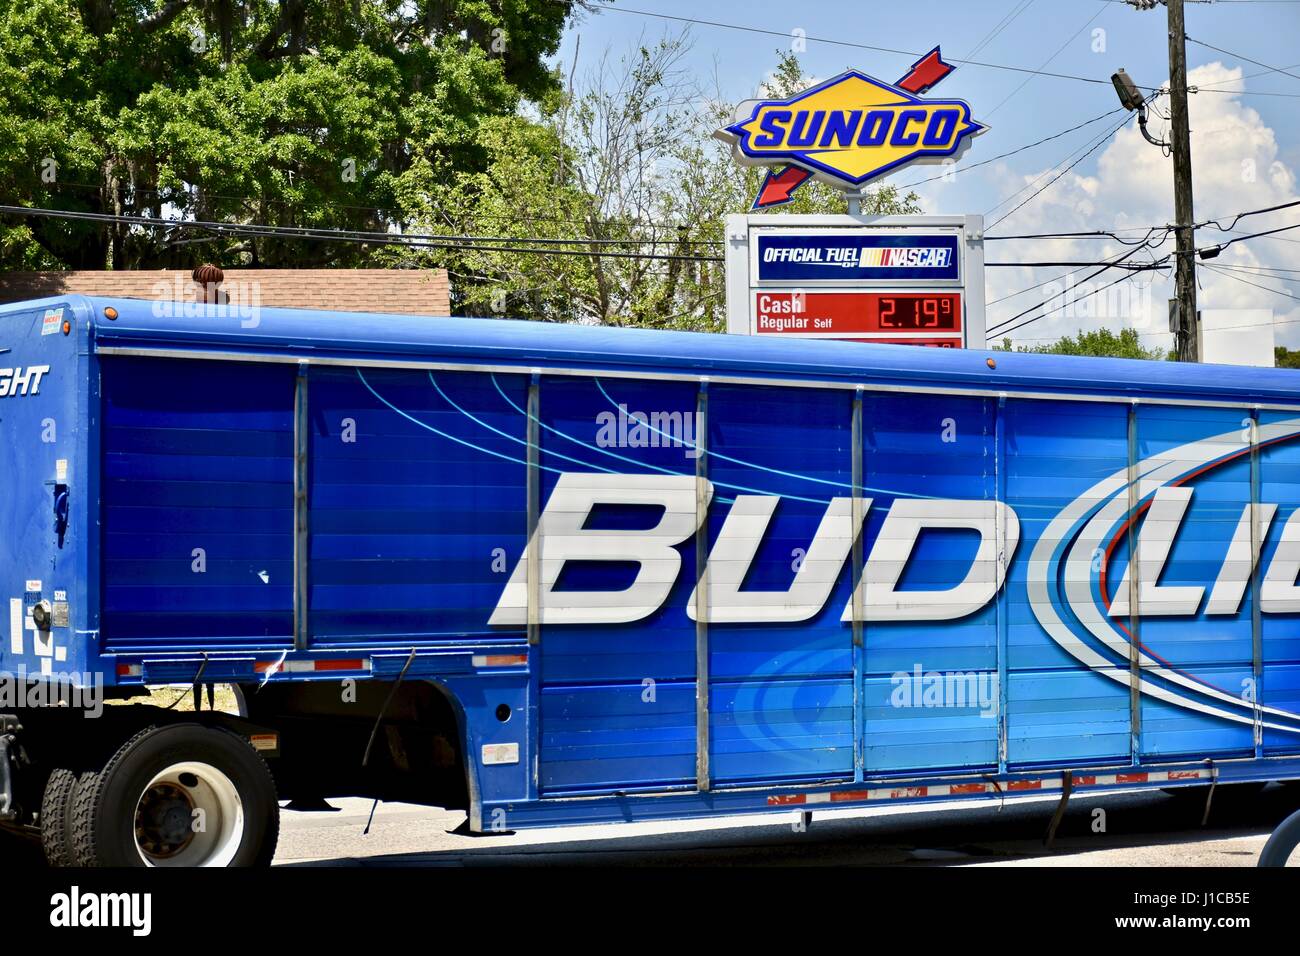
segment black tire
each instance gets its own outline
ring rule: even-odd
[[[71,808],[78,777],[74,771],[64,768],[56,768],[51,772],[44,789],[39,817],[41,842],[47,863],[52,867],[69,867],[75,865],[71,844],[70,824]]]
[[[98,774],[77,789],[72,805],[71,831],[74,860],[84,867],[225,865],[235,867],[269,866],[278,840],[279,811],[275,783],[262,757],[244,740],[231,732],[191,723],[146,728],[124,744]],[[192,819],[204,821],[203,827],[190,826]]]
[[[1289,858],[1300,843],[1300,810],[1285,819],[1272,834],[1261,852],[1257,867],[1285,867]]]

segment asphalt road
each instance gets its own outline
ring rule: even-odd
[[[917,866],[1253,866],[1272,829],[1300,805],[1300,787],[1271,786],[1261,793],[1243,794],[1219,788],[1208,825],[1202,828],[1203,797],[1173,797],[1158,791],[1073,799],[1052,846],[1042,843],[1057,802],[1051,799],[951,804],[945,809],[903,807],[860,811],[832,810],[816,813],[811,828],[797,831],[792,813],[691,822],[572,827],[484,837],[449,834],[464,820],[464,814],[401,804],[379,804],[366,834],[371,801],[356,799],[333,800],[336,812],[283,812],[276,866],[363,867],[572,866],[766,866],[896,865]],[[0,873],[44,865],[37,845],[0,833]]]
[[[1051,848],[1042,843],[1057,803],[1053,799],[952,805],[946,810],[903,808],[817,813],[809,830],[797,831],[793,813],[686,823],[573,827],[485,837],[451,835],[465,815],[400,804],[379,804],[368,834],[364,832],[372,802],[365,800],[335,800],[336,812],[284,812],[276,865],[353,866],[532,866],[553,864],[606,866],[761,865],[1224,866],[1253,866],[1271,830],[1300,804],[1300,788],[1273,785],[1261,793],[1242,794],[1219,788],[1208,825],[1202,829],[1203,797],[1172,796],[1159,792],[1074,798]]]

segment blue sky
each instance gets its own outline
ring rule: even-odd
[[[902,76],[914,58],[820,42],[825,38],[922,53],[939,43],[946,56],[1094,78],[1100,84],[963,64],[936,89],[936,95],[965,98],[990,129],[973,143],[962,164],[979,162],[1061,131],[1119,106],[1108,77],[1121,66],[1144,87],[1168,84],[1165,8],[1145,12],[1108,0],[914,0],[904,2],[655,0],[617,0],[570,29],[558,57],[568,66],[581,36],[580,71],[604,48],[620,51],[688,25],[635,11],[723,22],[779,32],[771,36],[705,25],[689,26],[694,46],[687,65],[711,88],[716,75],[728,100],[752,97],[797,29],[809,38],[800,58],[806,73],[821,79],[853,67],[892,81]],[[1191,97],[1197,220],[1204,220],[1300,198],[1300,2],[1285,0],[1222,0],[1187,4],[1187,34],[1230,53],[1188,43],[1190,82],[1208,89]],[[1135,123],[1106,136],[1125,117],[1119,115],[964,174],[917,188],[926,213],[988,213],[991,234],[1123,228],[1129,238],[1172,221],[1172,176],[1167,158],[1140,138]],[[1233,271],[1202,270],[1201,309],[1273,309],[1277,341],[1300,347],[1300,301],[1255,286],[1300,294],[1300,276],[1278,271],[1300,265],[1300,231],[1239,243],[1214,262]],[[1095,295],[1101,315],[1076,306],[1031,325],[1015,338],[1040,342],[1082,328],[1136,326],[1150,345],[1168,346],[1166,307],[1170,283],[1148,272],[1131,284],[1140,291],[1117,303]],[[1107,240],[990,243],[988,259],[1094,259],[1125,248]],[[988,299],[993,300],[1066,272],[1061,270],[990,269]],[[1053,178],[1095,141],[1099,148],[995,229],[991,223]],[[1300,208],[1243,220],[1238,231],[1258,231],[1300,221]],[[1040,300],[1042,291],[990,305],[990,323],[1015,314]],[[907,184],[940,172],[929,166],[896,173],[889,181]],[[1197,243],[1205,246],[1228,237],[1219,231],[1202,230]],[[1153,115],[1152,130],[1159,136],[1166,124]],[[1249,59],[1297,74],[1271,72]]]

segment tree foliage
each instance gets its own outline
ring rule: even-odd
[[[1045,354],[1161,360],[1166,359],[1165,350],[1158,348],[1147,348],[1142,345],[1137,330],[1130,328],[1121,329],[1118,334],[1104,328],[1098,330],[1081,332],[1074,336],[1066,336],[1052,343],[1043,345],[1014,347],[1011,338],[1005,338],[1001,347],[993,347],[998,351],[1015,351]]]
[[[551,246],[554,252],[452,251],[435,257],[450,267],[459,310],[474,314],[500,314],[545,320],[719,331],[725,325],[724,272],[721,261],[725,215],[749,211],[764,171],[736,165],[727,146],[711,134],[731,120],[734,107],[701,89],[681,67],[690,41],[681,35],[641,44],[622,57],[606,53],[548,109],[528,121],[516,117],[493,122],[482,142],[490,157],[483,172],[450,171],[448,178],[430,177],[428,230],[463,222],[477,235],[499,235],[513,219],[515,235],[581,241],[589,245]],[[828,186],[812,182],[797,193],[794,202],[771,214],[846,211],[844,196]],[[810,84],[794,56],[778,53],[779,61],[766,93],[786,97]],[[916,197],[883,186],[869,194],[863,210],[885,214],[917,211]]]
[[[562,81],[544,62],[557,48],[566,19],[584,0],[0,0],[0,188],[11,202],[76,211],[383,231],[401,227],[412,214],[407,206],[428,168],[453,168],[473,175],[491,160],[483,129],[516,113],[523,102],[555,95]],[[131,268],[187,265],[199,258],[259,265],[354,265],[374,255],[371,246],[214,236],[197,243],[195,234],[48,219],[8,219],[0,228],[0,265],[11,267]]]
[[[1275,356],[1275,367],[1280,368],[1300,369],[1300,350],[1291,350],[1283,346],[1275,346],[1274,352]]]

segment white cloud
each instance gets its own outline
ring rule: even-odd
[[[1088,229],[1133,229],[1125,238],[1140,239],[1149,225],[1173,223],[1172,161],[1142,137],[1135,122],[1119,131],[1099,155],[1094,176],[1071,171],[995,229],[990,224],[1055,175],[1052,166],[1027,174],[1014,174],[1002,163],[988,168],[996,195],[1005,197],[1043,175],[1038,184],[989,216],[990,232],[1008,234],[1078,231]],[[1226,227],[1237,212],[1276,205],[1298,199],[1296,173],[1284,161],[1274,132],[1240,96],[1206,91],[1190,97],[1196,220],[1217,219]],[[1273,275],[1216,272],[1205,265],[1300,268],[1299,230],[1277,239],[1262,238],[1236,244],[1208,263],[1198,263],[1200,309],[1273,308],[1278,344],[1300,344],[1300,302],[1242,283],[1240,279],[1300,295],[1300,274],[1293,281]],[[1025,342],[1048,339],[1088,328],[1134,326],[1144,333],[1143,343],[1168,347],[1172,338],[1167,331],[1167,300],[1172,294],[1172,279],[1150,273],[1124,283],[1147,292],[1110,303],[1089,312],[1081,307],[1035,322],[1013,337]],[[1110,240],[1052,240],[990,243],[989,259],[1056,260],[1094,260],[1124,249]],[[987,300],[992,301],[1062,273],[1065,269],[990,269]],[[1192,70],[1189,85],[1241,88],[1242,70],[1215,62]],[[989,306],[989,325],[1044,301],[1043,292],[1060,290],[1049,287]],[[1300,209],[1242,219],[1237,230],[1255,232],[1300,221]],[[1232,236],[1208,227],[1197,232],[1197,244],[1203,248]],[[1164,137],[1166,122],[1152,114],[1150,130],[1156,138]],[[1121,274],[1113,270],[1100,275],[1093,285],[1112,281]],[[1173,251],[1172,238],[1154,256]],[[1167,96],[1156,105],[1167,114]],[[1133,256],[1134,262],[1149,259],[1145,252]]]

